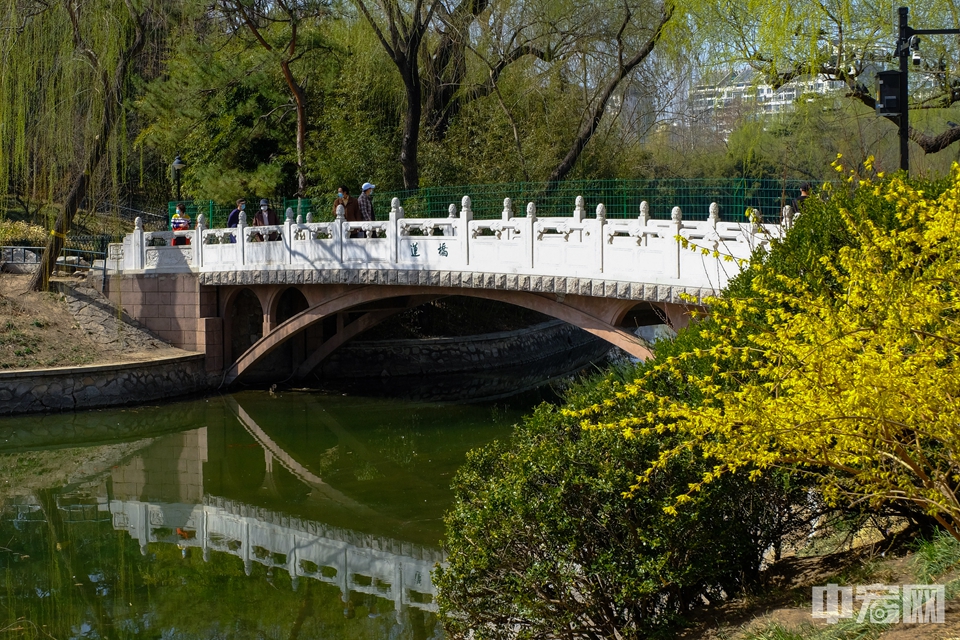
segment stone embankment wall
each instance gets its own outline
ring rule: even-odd
[[[205,370],[204,357],[201,353],[161,358],[145,362],[0,372],[0,415],[8,415],[39,412],[64,411],[139,403],[180,397],[208,390],[220,380],[218,375],[213,380]]]
[[[322,375],[343,377],[398,376],[415,376],[457,373],[483,373],[505,368],[531,367],[538,363],[555,359],[585,347],[593,347],[595,359],[610,349],[609,345],[598,338],[576,327],[558,320],[552,320],[519,330],[472,336],[415,340],[354,341],[345,345],[333,353],[321,366]],[[566,363],[559,363],[559,369],[570,368]]]
[[[94,288],[82,283],[67,283],[60,281],[51,281],[51,287],[58,291],[81,329],[108,354],[112,353],[121,354],[131,351],[145,352],[169,350],[173,351],[172,347],[128,315],[117,308],[113,303]]]

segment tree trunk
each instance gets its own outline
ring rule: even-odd
[[[95,139],[84,163],[84,168],[74,181],[47,241],[40,263],[30,282],[29,289],[35,291],[49,291],[49,279],[56,267],[56,263],[65,244],[67,234],[70,230],[75,216],[87,193],[88,187],[93,175],[107,151],[107,143],[116,125],[119,109],[119,91],[113,91],[107,94],[108,98],[99,134]]]
[[[422,111],[421,96],[422,98],[422,90],[418,73],[415,68],[405,73],[404,82],[406,90],[407,106],[404,121],[400,155],[400,160],[405,190],[415,190],[419,188],[418,146]],[[415,61],[411,66],[415,66]]]
[[[305,168],[306,109],[303,89],[296,81],[290,68],[289,61],[285,59],[281,63],[284,77],[295,101],[297,118],[297,134],[296,141],[297,157],[298,191],[296,195],[298,199],[304,197],[307,186]]]
[[[653,35],[633,57],[621,65],[616,75],[604,88],[587,121],[580,129],[568,153],[552,173],[547,181],[550,186],[563,180],[576,164],[583,150],[592,137],[598,127],[606,108],[608,102],[621,82],[628,74],[648,57],[662,34],[664,27],[673,14],[673,6],[666,6],[660,20]]]

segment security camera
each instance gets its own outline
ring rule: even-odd
[[[914,50],[912,53],[912,62],[914,66],[919,66],[921,63],[921,56],[919,52],[920,51]]]

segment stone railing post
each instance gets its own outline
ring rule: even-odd
[[[584,198],[581,196],[577,196],[575,202],[575,207],[573,215],[573,219],[574,223],[578,223],[582,222],[585,216],[585,211]]]
[[[754,208],[748,208],[748,215],[751,225],[751,234],[756,235],[760,234],[762,227],[762,223],[761,210]]]
[[[596,206],[596,213],[595,252],[595,261],[601,274],[604,270],[604,227],[606,223],[606,209],[604,204],[601,203]]]
[[[337,206],[332,232],[332,239],[335,240],[335,256],[339,263],[343,264],[344,246],[344,239],[350,234],[344,230],[345,221],[345,209],[342,204]]]
[[[671,217],[671,228],[675,242],[671,243],[672,250],[666,253],[668,262],[665,266],[664,273],[669,277],[680,278],[680,261],[681,243],[679,239],[682,226],[682,210],[678,205],[672,208]]]
[[[448,219],[457,219],[458,215],[457,208],[455,204],[452,203],[448,205]],[[453,236],[458,236],[457,232],[452,230]],[[446,235],[446,232],[443,233]]]
[[[393,265],[397,265],[399,261],[399,241],[400,237],[399,230],[399,221],[405,217],[398,198],[391,199],[391,207],[389,213],[389,224],[387,230],[387,237],[390,248],[390,260]]]
[[[286,251],[285,264],[292,264],[293,260],[293,250],[292,241],[293,237],[292,228],[294,221],[294,211],[292,207],[288,207],[285,212],[284,230],[282,239],[284,247]]]
[[[709,206],[709,213],[708,222],[710,227],[714,230],[716,230],[717,225],[720,220],[719,210],[719,206],[716,202],[712,202]]]
[[[203,266],[204,262],[203,247],[203,231],[206,225],[206,220],[204,214],[199,214],[194,232],[193,247],[193,264],[199,268]]]
[[[247,242],[245,229],[247,225],[246,222],[246,215],[245,211],[240,211],[238,218],[238,225],[236,229],[237,238],[237,242],[239,245],[239,265],[246,265],[246,246]]]
[[[456,229],[457,222],[454,221],[457,219],[457,211],[455,206],[451,205],[448,209],[448,220],[450,220],[449,226],[442,228],[442,236],[449,236],[453,237],[457,236]]]
[[[469,196],[463,196],[461,203],[461,208],[459,216],[459,225],[458,229],[459,241],[461,243],[464,266],[470,265],[470,255],[469,246],[470,242],[469,231],[469,222],[473,219],[472,202]]]
[[[638,220],[642,228],[647,228],[650,219],[649,206],[648,201],[641,201],[639,208],[640,213],[638,217]]]
[[[145,242],[142,219],[138,216],[135,220],[135,228],[133,234],[132,251],[133,269],[144,269]]]
[[[528,202],[526,209],[526,215],[523,221],[523,232],[526,262],[526,266],[530,268],[534,268],[535,244],[535,235],[534,230],[537,217],[536,212],[536,206],[534,202]]]
[[[503,202],[503,209],[501,215],[504,222],[510,221],[514,216],[512,201],[510,198],[505,198]],[[505,227],[504,231],[507,240],[511,239],[515,233],[510,229]]]
[[[789,205],[785,205],[782,210],[782,223],[783,231],[790,229],[793,225],[795,214],[793,208]]]

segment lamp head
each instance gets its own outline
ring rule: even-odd
[[[178,171],[182,169],[187,165],[183,162],[178,154],[175,158],[172,164],[173,169]]]

